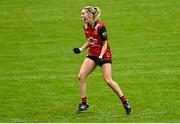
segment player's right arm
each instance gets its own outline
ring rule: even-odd
[[[89,46],[89,41],[88,41],[79,49],[83,50],[81,52],[88,48]]]
[[[80,53],[89,47],[89,42],[87,41],[82,47],[78,48],[74,48],[73,50],[75,54],[79,54]]]

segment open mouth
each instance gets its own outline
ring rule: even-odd
[[[85,18],[82,18],[83,21],[85,21]]]

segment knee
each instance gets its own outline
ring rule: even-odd
[[[77,74],[79,75],[77,77],[79,81],[85,80],[85,76],[81,74]]]
[[[107,84],[110,85],[114,82],[113,81],[112,79],[104,79]]]

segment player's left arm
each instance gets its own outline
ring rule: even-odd
[[[99,57],[99,58],[103,58],[104,53],[105,54],[107,47],[107,35],[106,28],[104,26],[100,28],[99,33],[101,40],[103,44],[101,51],[101,53]]]
[[[104,53],[105,54],[107,47],[107,40],[105,40],[104,42],[103,40],[103,45],[101,50],[101,54],[100,54],[99,58],[103,58]]]

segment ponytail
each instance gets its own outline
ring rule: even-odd
[[[93,23],[92,27],[94,27],[96,20],[97,22],[100,16],[101,12],[99,8],[100,7],[94,7],[95,12],[93,16]]]

